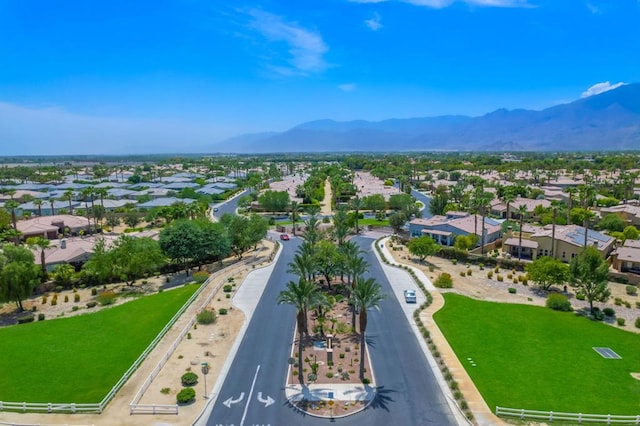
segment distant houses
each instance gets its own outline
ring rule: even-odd
[[[484,223],[484,231],[482,227],[483,220],[480,215],[474,215],[464,212],[449,211],[445,216],[434,216],[428,219],[420,218],[413,219],[409,223],[409,232],[411,236],[416,237],[424,235],[428,235],[442,245],[453,246],[456,237],[473,234],[478,237],[478,245],[483,240],[482,235],[484,234],[484,244],[493,243],[501,237],[501,224],[493,219],[485,216]]]

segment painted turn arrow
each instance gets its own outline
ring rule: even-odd
[[[229,398],[223,402],[223,405],[228,406],[226,407],[231,408],[231,405],[234,404],[238,403],[242,401],[244,397],[244,392],[241,392],[239,398],[234,400],[232,397]]]
[[[266,397],[266,399],[263,399],[262,396],[262,392],[259,392],[257,398],[259,402],[265,404],[265,408],[275,403],[275,400],[269,396]]]

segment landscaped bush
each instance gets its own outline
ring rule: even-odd
[[[228,312],[226,308],[220,308],[218,311],[220,315],[227,315]]]
[[[576,295],[576,299],[582,301],[586,300],[586,299],[585,295],[581,293],[577,293]]]
[[[629,295],[635,296],[637,293],[637,287],[636,287],[632,285],[628,285],[624,288],[626,289],[626,293]]]
[[[208,279],[209,275],[209,273],[205,271],[199,271],[193,274],[193,278],[196,283],[203,283]]]
[[[438,277],[434,283],[434,287],[435,286],[439,288],[452,288],[453,286],[453,281],[451,275],[448,273],[441,273]]]
[[[625,326],[625,322],[626,322],[624,318],[618,317],[617,319],[616,317],[617,325],[620,326]]]
[[[615,316],[615,311],[613,308],[607,307],[602,310],[602,311],[605,316],[611,317]]]
[[[79,302],[80,300],[80,295],[77,293],[75,293],[74,296],[74,302]]]
[[[198,375],[192,372],[188,372],[184,374],[183,374],[181,378],[182,385],[185,386],[194,386],[198,381]]]
[[[97,294],[97,290],[95,287],[91,289],[91,294],[92,296],[96,296]]]
[[[509,293],[511,294],[515,294],[517,293],[517,289],[516,288],[510,287],[508,290]]]
[[[97,302],[102,306],[106,306],[109,305],[114,304],[118,297],[118,295],[112,291],[108,290],[101,292],[96,298]]]
[[[640,317],[636,318],[636,319],[634,324],[636,328],[640,328]]]
[[[226,293],[228,293],[232,291],[232,286],[231,284],[227,284],[223,286],[223,291]]]
[[[567,297],[561,294],[555,293],[551,293],[548,297],[546,302],[546,306],[554,310],[563,311],[571,311],[571,304],[567,298]]]
[[[42,321],[45,320],[45,314],[43,313],[39,313],[38,316],[38,321]]]
[[[31,313],[28,313],[20,315],[17,319],[18,323],[18,324],[22,324],[26,323],[33,322],[35,318]]]
[[[217,317],[215,312],[216,311],[204,309],[206,310],[203,310],[197,314],[197,322],[200,324],[210,324],[215,323]]]
[[[189,387],[185,388],[183,388],[177,395],[177,403],[182,404],[187,404],[193,402],[195,399],[196,393],[194,389]]]
[[[65,303],[69,302],[69,298],[68,295],[65,295],[64,300]]]
[[[487,272],[487,278],[492,279],[493,277],[493,273],[494,275],[493,270],[492,272],[491,270]]]
[[[496,279],[498,280],[496,281],[502,282],[504,281],[504,277],[501,275],[497,275]]]
[[[92,308],[96,306],[97,306],[97,302],[95,301],[91,301],[87,303],[86,302],[86,307],[88,308]]]

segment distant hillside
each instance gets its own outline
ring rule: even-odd
[[[320,120],[304,123],[284,132],[241,136],[215,145],[211,149],[227,152],[295,152],[449,150],[470,151],[528,151],[623,150],[640,149],[640,83],[621,86],[614,90],[565,104],[555,106],[541,111],[500,109],[479,117],[456,116],[404,119],[391,119],[375,122],[361,120],[345,122],[330,120]]]

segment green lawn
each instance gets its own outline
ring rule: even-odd
[[[102,399],[191,295],[197,290],[198,285],[188,285],[183,287],[134,300],[118,306],[90,314],[13,326],[0,329],[0,401],[98,403]]]
[[[477,301],[455,294],[445,294],[445,307],[434,315],[436,321],[491,409],[497,406],[538,410],[627,415],[640,414],[640,382],[630,376],[630,372],[640,372],[640,336],[569,313],[556,312],[547,308]],[[609,347],[623,358],[619,360],[604,359],[591,347]],[[472,358],[477,367],[472,366],[468,358]]]

